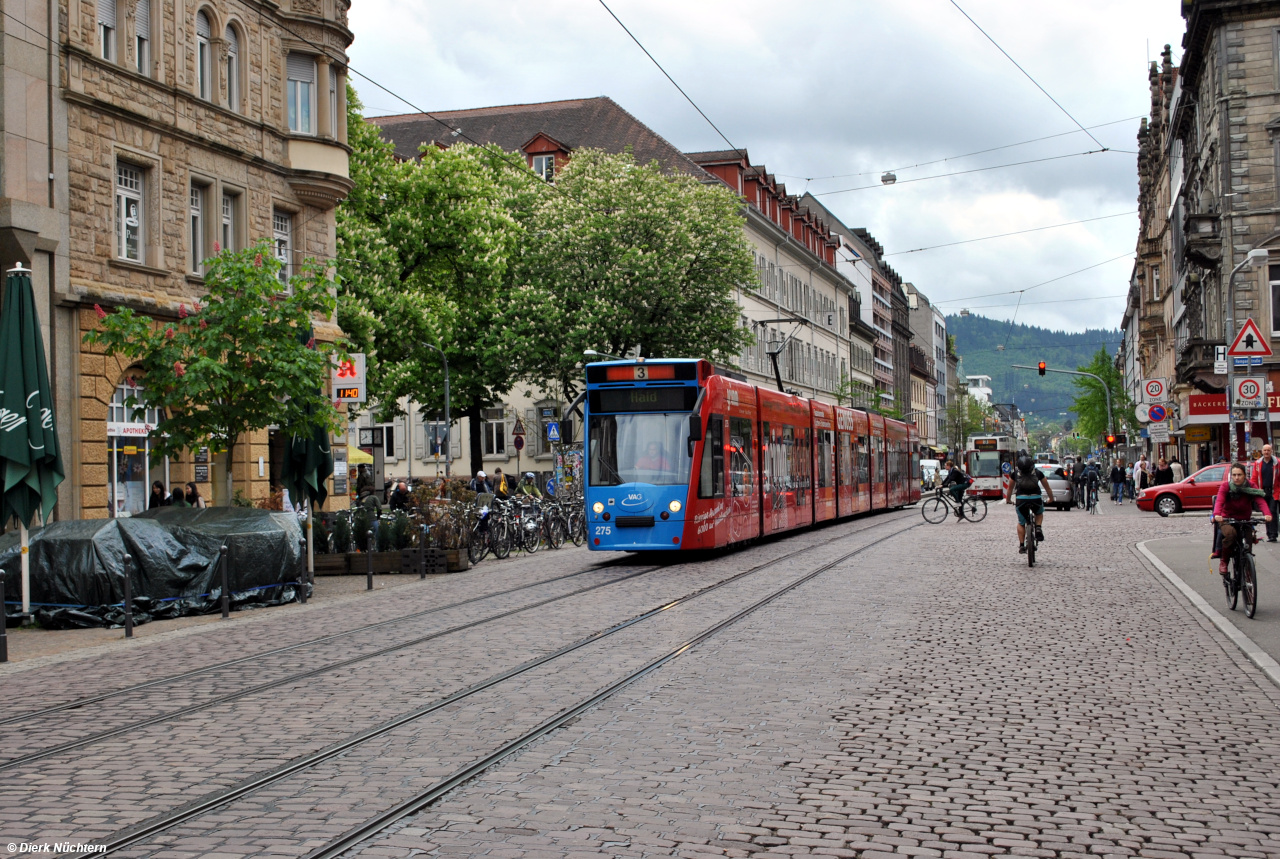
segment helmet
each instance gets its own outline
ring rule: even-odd
[[[523,477],[527,480],[533,480],[535,476],[533,472],[526,472]]]
[[[1030,456],[1024,453],[1017,458],[1016,465],[1019,471],[1026,473],[1031,472],[1034,468],[1034,462]]]
[[[476,477],[483,479],[487,477],[486,473],[482,469],[476,472]]]

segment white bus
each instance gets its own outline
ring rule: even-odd
[[[1015,442],[1011,436],[1002,434],[994,435],[976,435],[969,438],[966,448],[965,461],[965,470],[975,481],[969,490],[970,494],[986,498],[999,498],[1003,495],[1002,476],[1011,472],[1016,453]]]

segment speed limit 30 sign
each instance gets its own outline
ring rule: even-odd
[[[1235,380],[1233,402],[1233,408],[1244,408],[1255,409],[1262,408],[1265,397],[1265,379],[1258,377],[1243,377]]]

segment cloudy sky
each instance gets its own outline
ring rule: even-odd
[[[956,0],[961,7],[1105,147],[1121,151],[1078,155],[1099,148],[947,0],[605,0],[731,142],[785,181],[789,192],[812,191],[850,227],[866,227],[880,240],[894,268],[947,310],[1011,319],[1021,290],[1054,281],[1023,293],[1017,321],[1070,330],[1119,326],[1136,239],[1136,130],[1150,106],[1146,68],[1168,42],[1178,62],[1183,25],[1177,0],[1077,0],[1067,3]],[[351,7],[351,66],[419,108],[430,111],[608,95],[685,152],[727,147],[596,0],[358,0]],[[356,75],[352,78],[370,116],[413,109]],[[913,253],[906,251],[1096,217],[1105,220]],[[893,168],[899,181],[887,188],[878,177]],[[961,173],[1035,159],[1051,161]]]

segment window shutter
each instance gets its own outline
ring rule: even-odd
[[[425,429],[421,413],[415,413],[411,407],[409,420],[412,426],[414,458],[421,460],[426,459],[425,444]]]
[[[403,461],[406,457],[405,419],[397,419],[396,424],[396,436],[394,440],[394,447],[395,455],[398,461]]]
[[[309,55],[294,53],[290,53],[287,58],[287,79],[315,84],[316,66],[314,58]]]
[[[228,26],[225,33],[225,38],[228,44],[229,53],[238,56],[238,35],[234,27]],[[147,0],[140,0],[143,2],[147,2]]]
[[[116,28],[116,4],[115,0],[97,0],[98,22],[112,28]]]
[[[211,39],[211,26],[208,17],[203,12],[199,12],[196,18],[196,25],[197,35],[206,39]]]
[[[460,420],[454,427],[450,428],[449,437],[449,458],[452,460],[457,460],[461,458],[461,437],[462,433]]]
[[[138,0],[135,15],[137,35],[142,38],[150,38],[150,15],[151,5],[150,0]]]

